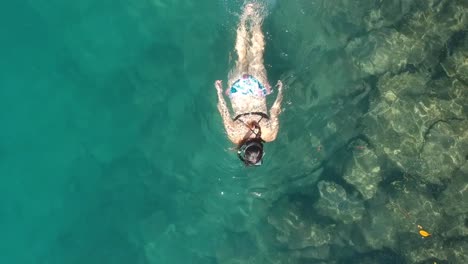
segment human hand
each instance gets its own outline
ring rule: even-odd
[[[215,83],[215,87],[218,93],[218,95],[222,94],[222,81],[220,80],[216,80]]]
[[[278,90],[277,98],[276,99],[272,106],[271,110],[270,111],[271,115],[275,115],[276,116],[280,114],[281,112],[281,106],[283,95],[283,84],[281,80],[278,80],[277,84],[275,86]]]
[[[277,87],[279,93],[281,93],[283,90],[283,84],[281,80],[278,80],[276,85],[274,86]]]

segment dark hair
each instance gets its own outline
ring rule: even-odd
[[[250,129],[245,135],[238,146],[238,156],[241,161],[247,166],[261,165],[263,156],[263,141],[261,137],[261,128],[257,121],[253,121],[245,125]],[[255,138],[249,138],[253,132],[255,134]],[[255,132],[254,129],[258,129],[258,132]]]
[[[259,165],[261,165],[261,163],[263,156],[263,141],[260,139],[254,138],[256,139],[250,139],[244,142],[240,147],[238,151],[238,155],[241,160],[243,161],[246,166]]]

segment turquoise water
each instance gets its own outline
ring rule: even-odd
[[[17,0],[2,4],[0,15],[0,176],[0,223],[2,234],[0,245],[0,263],[347,263],[350,258],[357,263],[410,263],[422,261],[460,261],[467,235],[466,224],[424,221],[437,215],[448,216],[441,209],[454,202],[444,191],[454,183],[463,182],[462,166],[457,162],[455,176],[440,181],[405,178],[406,163],[398,167],[391,156],[387,161],[381,137],[373,135],[362,121],[375,102],[385,73],[399,74],[438,64],[436,59],[421,59],[410,68],[391,68],[399,62],[390,61],[376,70],[356,67],[368,47],[360,47],[356,40],[393,25],[406,32],[404,18],[425,8],[416,1],[395,1],[387,6],[366,1],[357,6],[341,1],[270,1],[264,28],[267,38],[266,63],[271,83],[281,78],[286,85],[281,127],[277,141],[267,145],[264,166],[250,170],[241,165],[225,135],[217,109],[214,79],[226,79],[232,62],[235,32],[242,1],[212,0],[94,1],[86,0],[73,2]],[[382,171],[375,183],[379,188],[368,199],[357,183],[343,176],[351,160],[366,156],[363,167],[380,166]],[[414,201],[425,198],[432,206],[414,219],[396,222],[403,215],[393,201]],[[454,42],[454,54],[463,47],[463,23],[451,27],[446,39]],[[418,222],[441,234],[432,240],[421,240],[414,227]],[[369,10],[387,10],[380,23],[373,21]],[[326,232],[313,238],[303,237],[310,226]],[[325,190],[323,180],[338,183],[338,191]],[[397,192],[408,187],[420,196],[399,196]],[[428,255],[423,247],[440,249],[448,254]],[[456,209],[456,220],[466,221],[467,210]],[[372,234],[352,232],[375,223]],[[367,16],[373,26],[351,20]],[[390,215],[380,222],[372,218],[383,212]],[[375,150],[376,155],[359,152],[367,147]],[[379,234],[392,243],[373,241]],[[448,77],[463,81],[463,72]],[[466,4],[453,1],[463,11]],[[405,209],[417,208],[421,204],[410,204]],[[418,56],[404,53],[411,61]],[[410,226],[402,233],[396,233],[403,226]],[[417,169],[408,173],[417,178]],[[345,211],[348,217],[341,217],[339,211]],[[329,208],[336,206],[337,214]]]

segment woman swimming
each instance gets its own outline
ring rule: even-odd
[[[223,96],[222,80],[215,81],[218,97],[218,109],[222,117],[227,134],[230,140],[237,145],[238,155],[245,165],[249,166],[262,164],[263,152],[263,142],[269,142],[275,140],[279,127],[278,119],[281,109],[283,86],[281,81],[277,82],[278,95],[268,114],[266,102],[266,96],[272,92],[268,82],[266,70],[263,61],[263,56],[265,44],[263,33],[261,29],[265,11],[263,6],[258,3],[247,3],[244,8],[237,31],[235,48],[237,53],[237,60],[234,69],[229,73],[228,80],[229,87],[226,92],[230,99],[235,116],[233,120]]]

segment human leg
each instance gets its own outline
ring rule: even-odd
[[[250,45],[248,49],[248,57],[247,59],[249,67],[249,72],[262,82],[269,89],[270,87],[268,83],[266,70],[264,64],[264,54],[265,44],[264,35],[262,31],[262,24],[264,17],[264,8],[258,4],[255,5],[256,9],[252,17],[252,21],[250,29],[250,37],[251,35]]]
[[[243,23],[242,19],[239,26],[237,29],[236,42],[235,47],[237,54],[237,56],[236,67],[242,69],[241,72],[243,69],[244,71],[247,66],[246,55],[247,57],[248,39],[248,33],[245,24],[245,20]]]
[[[235,64],[235,68],[230,72],[230,74],[228,83],[230,87],[234,81],[235,82],[237,78],[248,71],[247,51],[249,46],[249,33],[247,29],[247,21],[253,9],[251,5],[247,4],[244,8],[243,14],[241,16],[239,24],[237,30],[235,47],[237,55],[237,60]]]

